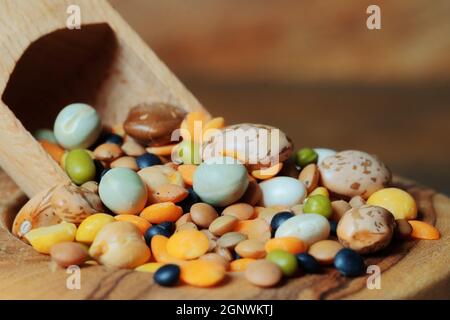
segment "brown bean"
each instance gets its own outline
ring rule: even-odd
[[[247,220],[252,218],[254,214],[254,208],[250,205],[246,203],[237,203],[232,205],[231,205],[224,209],[222,213],[223,216],[233,216],[240,220]]]
[[[220,247],[221,246],[217,246],[214,250],[214,252],[223,257],[228,261],[232,261],[233,259],[233,257],[229,249]]]
[[[253,284],[260,287],[270,287],[274,286],[279,283],[283,275],[281,270],[279,266],[274,263],[267,260],[258,260],[249,264],[245,272],[245,276],[248,281]]]
[[[137,171],[139,170],[139,168],[134,157],[128,156],[123,156],[113,161],[110,165],[111,168],[117,168],[119,167],[128,168],[132,170]]]
[[[241,242],[235,247],[235,251],[243,258],[247,258],[258,259],[264,258],[266,255],[265,246],[264,242],[257,240],[245,240]]]
[[[126,155],[131,156],[137,157],[142,155],[147,152],[146,151],[144,147],[137,142],[132,138],[128,136],[126,136],[124,142],[121,147],[123,151]]]
[[[229,261],[224,257],[216,253],[208,253],[198,258],[201,260],[206,260],[218,262],[224,266],[226,270],[229,268]]]
[[[226,233],[229,232],[233,231],[239,220],[236,217],[232,216],[220,216],[211,223],[209,227],[209,231],[213,233],[213,234],[217,236],[221,236]]]
[[[345,213],[352,208],[349,203],[343,200],[337,200],[331,202],[332,210],[332,215],[330,219],[334,221],[338,222]]]
[[[67,267],[71,265],[81,265],[86,261],[88,257],[88,253],[87,248],[82,245],[78,243],[72,242],[63,242],[54,245],[51,247],[50,254],[51,258],[61,267]]]
[[[225,248],[233,249],[236,245],[243,241],[248,239],[249,238],[245,235],[241,233],[237,232],[228,232],[220,237],[217,241],[217,244],[222,247]]]
[[[324,265],[328,265],[332,264],[336,255],[340,250],[344,248],[339,242],[331,240],[322,240],[312,244],[308,251],[308,253],[314,257],[320,264]]]
[[[157,202],[172,202],[176,203],[181,201],[185,199],[188,195],[189,194],[187,190],[183,187],[175,184],[164,184],[159,186],[155,189],[155,190],[153,194],[153,199]]]
[[[242,203],[246,203],[252,206],[254,206],[259,202],[262,197],[262,191],[258,183],[255,179],[250,179],[248,186],[244,194],[239,201],[240,202]]]
[[[175,224],[177,229],[182,225],[189,222],[193,222],[192,221],[190,214],[191,213],[187,213],[185,214],[184,214],[177,220]]]
[[[214,220],[218,218],[218,214],[216,210],[210,205],[206,203],[197,203],[193,205],[192,205],[190,209],[190,212],[192,221],[200,227],[204,228],[208,228]]]
[[[94,151],[94,155],[97,160],[110,162],[120,157],[123,153],[121,147],[116,144],[112,143],[106,143],[99,145]]]
[[[320,175],[319,174],[318,168],[316,164],[312,163],[303,168],[298,177],[299,180],[303,182],[306,187],[308,193],[312,192],[318,185]]]
[[[396,238],[399,239],[405,239],[409,238],[413,230],[411,225],[407,220],[403,219],[400,219],[396,220],[396,226],[394,230]]]
[[[355,196],[350,199],[349,203],[352,208],[358,208],[366,204],[366,202],[362,197],[358,195],[359,196]]]

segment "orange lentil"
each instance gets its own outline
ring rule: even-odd
[[[168,254],[176,258],[181,259],[188,260],[195,259],[207,253],[209,248],[209,240],[206,235],[202,232],[197,230],[183,230],[176,233],[170,237],[167,243],[167,247],[166,247]]]
[[[241,258],[243,259],[238,259],[231,262],[230,265],[230,271],[235,272],[241,272],[246,270],[249,264],[255,261],[256,261],[256,259],[248,258]]]
[[[140,216],[148,221],[153,224],[158,224],[162,222],[168,221],[175,222],[180,218],[183,213],[182,207],[177,206],[172,202],[161,202],[163,203],[158,203],[151,205],[146,208],[141,212]]]
[[[234,231],[242,233],[248,236],[248,239],[260,240],[260,241],[264,242],[268,241],[271,237],[271,229],[269,224],[265,220],[257,218],[259,219],[247,220],[242,220],[238,221],[234,230]]]
[[[185,184],[193,186],[193,177],[197,167],[196,165],[188,164],[183,164],[178,166],[178,170],[180,173]]]
[[[152,226],[147,220],[141,217],[129,214],[124,214],[120,215],[116,215],[114,218],[119,221],[127,221],[132,223],[137,227],[138,227],[142,234],[144,234],[147,230],[149,228]]]
[[[173,148],[177,145],[165,145],[167,146],[149,147],[145,150],[149,153],[151,153],[160,156],[168,156],[172,154]]]
[[[422,221],[414,220],[408,220],[408,223],[412,226],[412,230],[411,237],[419,239],[430,240],[436,240],[440,239],[440,233],[438,229],[431,225]]]
[[[281,250],[286,251],[292,254],[296,254],[306,252],[307,248],[307,245],[299,239],[295,237],[282,237],[278,238],[273,238],[266,242],[265,247],[266,252],[268,253],[274,250]]]
[[[45,140],[41,141],[40,142],[41,145],[45,150],[56,162],[60,163],[61,161],[61,159],[64,153],[64,149],[62,148],[58,145]]]
[[[161,235],[156,235],[152,237],[151,242],[151,247],[152,255],[154,258],[156,262],[165,263],[170,263],[179,264],[183,263],[183,260],[178,259],[170,255],[167,251],[167,243],[169,239],[168,238]]]
[[[270,167],[254,170],[251,173],[252,176],[257,179],[262,180],[266,180],[271,178],[275,176],[280,172],[283,167],[283,164],[284,163],[280,162]]]
[[[176,203],[181,201],[185,199],[188,195],[188,191],[185,188],[175,184],[164,184],[160,186],[159,186],[154,190],[153,197],[157,202],[172,202]]]
[[[226,275],[226,270],[223,264],[215,261],[207,260],[201,259],[203,260],[195,260],[184,263],[181,267],[180,279],[187,284],[198,287],[210,287],[216,285],[222,281]]]

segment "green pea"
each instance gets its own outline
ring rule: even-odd
[[[302,168],[312,163],[317,163],[318,158],[318,154],[317,153],[314,149],[308,148],[305,148],[298,150],[296,154],[296,164]]]
[[[88,152],[82,149],[76,149],[69,152],[68,153],[65,159],[65,168],[66,172],[75,184],[80,185],[88,181],[95,180],[96,170],[94,162]]]
[[[328,197],[327,197],[323,195],[313,195],[308,198],[305,203],[303,207],[303,212],[308,213],[314,213],[319,214],[327,218],[329,218],[330,217],[332,213],[332,209],[331,202]]]
[[[274,250],[267,254],[266,259],[278,265],[282,271],[285,276],[290,277],[294,275],[297,271],[298,267],[298,263],[296,257],[292,254],[288,252],[281,250]]]
[[[200,148],[198,144],[190,141],[184,141],[180,143],[179,148],[178,154],[184,164],[200,164],[201,162],[201,157]]]

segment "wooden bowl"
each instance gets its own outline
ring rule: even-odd
[[[395,178],[394,184],[404,188],[414,196],[420,209],[420,218],[429,223],[436,225],[443,237],[437,241],[415,241],[397,242],[386,250],[366,259],[367,265],[376,264],[381,268],[381,289],[370,290],[366,288],[367,276],[352,279],[341,277],[336,270],[331,268],[321,275],[308,275],[286,281],[276,288],[266,289],[257,288],[246,281],[241,274],[230,274],[223,284],[215,288],[202,289],[185,286],[168,289],[153,283],[152,274],[128,270],[109,269],[103,266],[82,266],[81,271],[81,290],[70,290],[66,288],[66,281],[70,275],[65,270],[54,265],[48,256],[37,253],[33,248],[14,237],[9,231],[15,215],[27,198],[4,172],[0,172],[0,299],[234,299],[433,299],[450,299],[450,199],[430,189],[401,178]]]

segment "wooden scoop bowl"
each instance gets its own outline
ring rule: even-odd
[[[104,124],[112,126],[125,120],[129,108],[144,102],[165,102],[189,110],[204,110],[202,106],[151,50],[105,0],[80,0],[74,1],[56,0],[25,1],[5,0],[0,3],[0,91],[2,95],[0,103],[0,165],[29,197],[55,184],[68,181],[68,177],[56,162],[52,160],[28,131],[51,125],[60,109],[69,103],[84,102],[95,106],[100,113]],[[82,23],[80,30],[66,28],[67,8],[74,4],[80,7]]]
[[[85,266],[81,269],[81,290],[71,290],[66,287],[67,274],[64,269],[52,267],[49,257],[38,253],[9,232],[15,215],[26,200],[26,196],[31,197],[39,191],[69,179],[60,167],[52,160],[27,130],[48,126],[62,107],[71,102],[87,102],[98,109],[105,124],[111,126],[124,120],[129,108],[139,103],[156,101],[170,103],[188,110],[204,110],[200,104],[111,7],[105,0],[51,0],[29,1],[3,0],[0,4],[0,90],[2,94],[0,104],[0,164],[9,176],[0,170],[0,299],[225,299],[311,299],[370,298],[382,299],[427,298],[450,298],[450,201],[446,196],[398,177],[395,183],[413,194],[420,208],[421,219],[437,226],[443,235],[440,241],[409,241],[396,244],[385,251],[368,258],[367,263],[378,265],[382,271],[381,289],[369,290],[366,285],[367,277],[352,279],[341,277],[336,270],[331,268],[321,275],[309,275],[292,279],[276,288],[261,289],[251,285],[238,273],[231,274],[223,285],[208,290],[183,286],[174,290],[161,287],[153,283],[151,275],[131,270],[116,270],[98,266]],[[66,9],[71,4],[80,5],[83,24],[81,30],[68,30],[65,25],[67,17]]]

